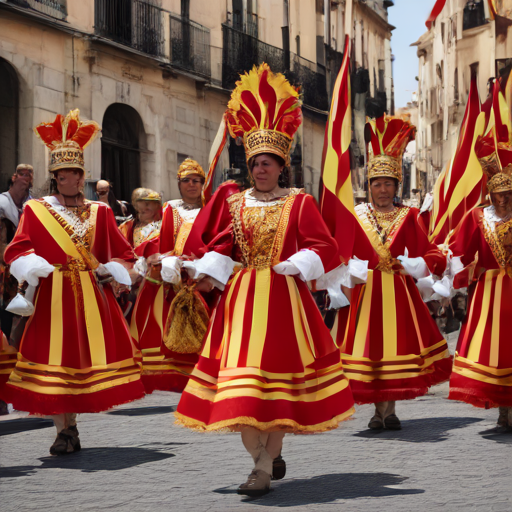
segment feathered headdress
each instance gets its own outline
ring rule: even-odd
[[[93,141],[101,130],[99,125],[93,121],[82,122],[80,119],[80,111],[76,109],[69,112],[65,117],[58,114],[53,122],[40,124],[34,130],[51,152],[50,157],[49,172],[54,172],[66,168],[75,168],[84,171],[83,149]]]
[[[397,179],[400,183],[402,180],[402,157],[408,143],[415,138],[416,128],[407,121],[399,117],[383,116],[379,118],[371,120],[366,125],[371,132],[371,140],[368,147],[368,179],[383,177],[388,177]]]
[[[298,90],[290,84],[283,74],[273,73],[267,63],[262,63],[257,69],[255,65],[250,72],[242,75],[233,92],[225,115],[226,123],[232,137],[242,139],[246,152],[247,160],[259,154],[266,153],[276,154],[288,163],[293,137],[302,122],[301,103]]]
[[[487,188],[490,193],[509,191],[512,190],[512,147],[510,143],[510,124],[508,107],[499,86],[498,81],[494,80],[492,103],[488,116],[489,120],[484,134],[478,137],[475,146],[475,152],[482,167],[483,171],[487,177]]]

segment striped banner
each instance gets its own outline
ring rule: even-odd
[[[430,220],[429,239],[436,244],[444,244],[466,214],[480,203],[482,198],[482,185],[483,173],[475,153],[475,146],[476,138],[483,133],[485,122],[485,116],[481,111],[481,107],[476,79],[473,77],[465,113],[460,130],[456,152],[436,182],[434,190],[433,212]]]
[[[368,243],[371,251],[371,245],[359,222],[359,217],[355,214],[350,164],[350,147],[352,127],[351,94],[349,69],[350,39],[346,35],[342,65],[336,80],[333,92],[331,106],[325,132],[320,189],[320,211],[333,237],[337,240],[342,260],[346,262],[352,257],[353,243],[357,235],[362,236]]]
[[[203,204],[206,204],[212,196],[212,190],[216,167],[219,159],[226,144],[228,131],[224,116],[223,116],[209,154],[209,168],[207,173],[203,190]]]

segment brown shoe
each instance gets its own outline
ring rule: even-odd
[[[382,430],[384,427],[384,423],[381,417],[377,415],[374,415],[371,419],[368,425],[368,427],[372,430]]]
[[[272,480],[279,480],[284,478],[286,474],[286,464],[281,455],[281,454],[273,460],[272,476]]]
[[[384,421],[384,425],[387,430],[401,430],[401,425],[400,421],[396,415],[394,414],[390,414],[392,415],[387,416]]]
[[[253,470],[249,476],[247,481],[243,484],[239,486],[238,491],[237,489],[238,494],[245,495],[252,497],[256,497],[266,495],[270,490],[270,483],[271,479],[270,475],[262,470]]]
[[[64,429],[58,434],[56,439],[50,449],[50,455],[65,455],[76,452],[81,450],[80,439],[79,441],[77,426],[73,426],[66,429]]]
[[[501,407],[500,405],[499,410],[499,416],[497,421],[497,425],[503,427],[509,426],[508,425],[508,407]]]
[[[9,415],[8,404],[2,400],[0,400],[0,416],[3,415]]]

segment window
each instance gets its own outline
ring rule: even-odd
[[[458,102],[459,100],[459,93],[458,74],[458,68],[456,68],[454,74],[454,102]]]
[[[299,57],[301,55],[300,40],[300,35],[297,35],[295,39],[296,39],[296,53]]]

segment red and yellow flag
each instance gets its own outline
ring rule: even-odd
[[[356,236],[360,236],[369,242],[355,212],[350,164],[350,147],[352,126],[351,96],[349,66],[350,40],[346,35],[344,54],[342,64],[334,86],[331,105],[325,133],[322,164],[322,172],[320,196],[320,211],[333,237],[337,240],[342,260],[346,262],[352,257],[352,248]]]
[[[485,125],[485,115],[481,111],[481,106],[477,88],[476,77],[473,77],[465,113],[460,130],[456,152],[444,170],[439,176],[434,188],[434,194],[433,209],[430,221],[429,239],[437,244],[444,244],[450,235],[466,214],[481,202],[482,196],[483,173],[474,149],[477,137],[483,133]]]

